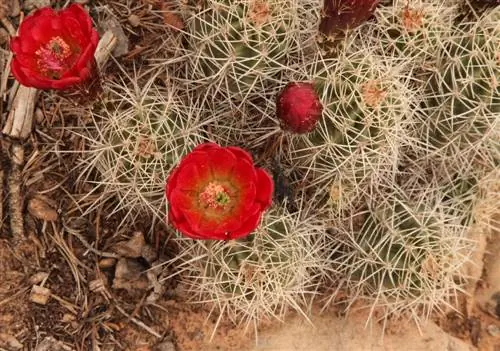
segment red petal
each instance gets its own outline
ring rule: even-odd
[[[30,37],[40,44],[45,44],[50,41],[50,39],[60,34],[52,29],[52,18],[48,17],[44,17],[37,21],[36,25],[32,27],[28,35],[21,38]]]
[[[236,164],[237,160],[234,154],[228,150],[224,148],[213,148],[207,151],[207,155],[209,156],[209,163],[212,169],[213,175],[216,179],[226,179],[230,176],[233,169]]]
[[[167,179],[165,188],[165,192],[167,199],[169,198],[172,192],[175,188],[177,185],[177,178],[179,171],[179,166],[173,169]]]
[[[18,36],[23,38],[26,37],[31,37],[31,32],[42,20],[42,22],[46,21],[50,21],[50,19],[57,15],[54,10],[50,8],[44,8],[37,11],[33,15],[26,17],[21,24],[18,32]]]
[[[211,170],[208,163],[206,161],[203,163],[190,163],[183,165],[179,173],[176,187],[185,191],[194,191],[198,189],[201,185],[209,181],[211,177]]]
[[[169,222],[179,231],[186,236],[195,239],[205,239],[205,238],[201,236],[195,231],[193,229],[189,224],[187,221],[183,221],[171,220],[171,218],[169,218]]]
[[[273,181],[271,177],[267,172],[262,169],[258,168],[257,171],[257,189],[256,200],[261,203],[263,209],[265,209],[271,205],[274,189],[274,185]]]
[[[87,31],[91,29],[92,27],[92,20],[91,18],[85,9],[79,4],[74,3],[64,10],[60,12],[63,14],[67,14],[74,17],[79,23],[81,27],[87,29]]]
[[[11,69],[12,73],[17,80],[23,85],[28,87],[32,87],[40,89],[51,89],[51,81],[39,77],[36,72],[33,71],[28,68],[21,66],[17,60],[13,60],[11,65]]]
[[[237,163],[233,169],[231,180],[239,189],[243,189],[247,187],[256,182],[257,176],[255,167],[245,159],[239,159]]]
[[[192,150],[193,152],[196,151],[205,151],[214,149],[218,149],[222,148],[217,144],[208,142],[210,143],[204,143],[197,146]]]
[[[257,210],[256,212],[251,214],[248,218],[246,218],[241,227],[234,231],[230,233],[228,238],[231,239],[235,239],[240,238],[246,236],[255,230],[259,224],[261,216],[261,211]]]
[[[79,23],[75,18],[67,16],[62,16],[61,19],[63,23],[64,27],[64,32],[60,34],[65,38],[71,38],[73,42],[77,44],[82,52],[84,47],[89,43],[90,37],[87,37],[86,34]]]
[[[195,199],[187,193],[177,188],[177,189],[173,190],[170,197],[168,199],[170,208],[171,207],[177,208],[180,210],[187,210],[187,211],[195,209],[194,207],[196,206]]]
[[[82,49],[83,51],[78,59],[71,68],[71,70],[76,70],[74,71],[78,72],[84,67],[88,67],[89,63],[93,62],[95,60],[94,56],[96,48],[96,47],[91,44],[90,44],[83,48]]]
[[[238,159],[245,159],[251,164],[253,164],[253,160],[251,155],[247,151],[243,149],[238,147],[231,146],[226,148],[227,149],[233,153]]]

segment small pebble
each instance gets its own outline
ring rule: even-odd
[[[133,14],[128,17],[128,21],[132,27],[136,27],[140,25],[140,19],[137,15]]]
[[[487,326],[487,330],[488,332],[491,336],[496,337],[500,336],[500,327],[494,324],[491,324]]]

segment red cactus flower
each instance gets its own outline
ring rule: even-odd
[[[276,113],[281,122],[283,128],[298,133],[306,133],[312,131],[315,127],[322,114],[323,107],[319,98],[314,88],[313,84],[305,82],[290,82],[278,96],[276,105],[277,109]]]
[[[50,8],[44,8],[36,11],[33,15],[26,18],[20,26],[18,36],[11,40],[11,49],[14,55],[11,66],[11,70],[16,79],[23,85],[40,89],[66,89],[84,83],[92,77],[96,71],[94,55],[99,39],[97,32],[93,28],[91,19],[87,12],[78,4],[73,4],[67,8],[58,12]]]
[[[237,147],[222,147],[213,143],[206,143],[198,146],[189,153],[171,173],[166,183],[166,195],[169,205],[169,221],[172,225],[186,236],[196,239],[207,239],[226,240],[239,238],[248,235],[258,226],[262,212],[266,210],[271,204],[274,185],[271,178],[267,172],[254,166],[252,158],[245,150]]]
[[[322,17],[319,28],[319,31],[326,36],[336,36],[345,31],[359,26],[369,19],[373,14],[380,0],[324,0],[324,3]]]

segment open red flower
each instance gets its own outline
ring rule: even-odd
[[[189,153],[171,173],[166,183],[166,196],[169,203],[169,221],[172,225],[186,236],[196,239],[206,239],[227,240],[243,237],[251,233],[259,224],[262,212],[266,210],[271,204],[274,185],[272,180],[267,172],[254,166],[252,158],[245,150],[237,147],[222,147],[213,143],[206,143],[198,146]]]
[[[66,89],[83,83],[90,79],[96,72],[96,67],[94,55],[99,39],[97,32],[93,28],[91,19],[87,12],[78,4],[73,4],[64,10],[56,11],[50,8],[44,8],[36,11],[33,15],[26,18],[20,26],[18,36],[11,40],[11,49],[14,55],[11,67],[12,72],[16,79],[23,85],[40,89]]]

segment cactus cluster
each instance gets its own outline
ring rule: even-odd
[[[93,109],[93,122],[88,128],[86,140],[88,144],[88,152],[84,154],[82,161],[87,172],[81,174],[86,178],[95,167],[101,176],[96,182],[101,186],[106,197],[117,196],[116,211],[124,209],[132,215],[146,211],[155,213],[164,219],[165,211],[164,188],[168,174],[181,158],[204,139],[200,125],[196,118],[196,110],[191,106],[184,104],[177,91],[171,87],[163,88],[154,84],[158,71],[140,85],[135,78],[121,84],[105,83],[107,95],[103,100],[102,106]]]
[[[426,85],[428,98],[425,104],[426,133],[430,144],[439,147],[452,144],[462,150],[481,141],[496,141],[498,148],[500,103],[500,61],[498,50],[500,43],[500,9],[496,8],[483,16],[478,22],[461,24],[455,31],[452,37],[442,43],[443,48],[438,56],[438,61],[435,73],[431,76]]]
[[[411,1],[397,0],[390,6],[380,6],[375,13],[375,20],[370,23],[369,35],[374,47],[378,47],[381,54],[399,60],[399,64],[406,65],[410,69],[430,69],[425,66],[432,66],[435,58],[442,45],[443,39],[450,37],[457,10],[456,6],[449,6],[443,3],[425,0]]]
[[[324,275],[325,261],[321,259],[324,246],[321,236],[326,227],[313,215],[306,212],[306,208],[292,214],[284,209],[273,208],[264,217],[261,226],[250,237],[236,241],[194,241],[183,239],[176,239],[182,254],[171,262],[180,268],[182,285],[196,301],[209,301],[223,311],[236,323],[241,323],[248,327],[256,327],[261,320],[272,317],[281,319],[288,310],[296,310],[301,311],[307,307],[316,291],[317,281]]]
[[[351,52],[347,51],[338,59],[317,58],[305,67],[301,80],[313,82],[323,107],[323,115],[314,131],[302,137],[295,145],[289,156],[293,163],[298,163],[313,179],[311,185],[324,191],[325,196],[339,174],[352,184],[360,184],[368,178],[395,166],[397,162],[398,151],[401,144],[408,141],[405,131],[405,126],[411,116],[410,104],[411,94],[400,75],[399,68],[390,62],[359,48]]]
[[[296,0],[240,0],[236,1],[220,0],[208,0],[199,8],[189,11],[186,16],[188,49],[192,79],[206,83],[202,85],[211,87],[211,93],[221,93],[225,96],[240,100],[251,96],[252,92],[270,89],[273,82],[279,80],[281,71],[293,54],[300,48]]]
[[[456,216],[446,214],[442,205],[428,201],[413,202],[401,198],[401,194],[385,194],[385,198],[369,204],[366,210],[360,213],[362,219],[359,228],[346,231],[343,236],[347,246],[351,248],[344,257],[347,263],[348,288],[353,291],[353,295],[358,296],[362,299],[371,300],[373,304],[386,306],[386,315],[403,311],[409,312],[418,320],[420,315],[428,315],[431,311],[445,303],[450,303],[456,293],[461,289],[462,279],[458,273],[468,261],[467,252],[471,251],[471,243],[464,237],[468,227],[455,223]]]
[[[456,1],[392,1],[375,6],[379,1],[345,1],[362,6],[337,14],[342,21],[332,24],[333,12],[321,19],[321,0],[206,0],[195,6],[183,5],[185,26],[182,32],[184,54],[171,59],[173,79],[164,87],[155,86],[155,77],[141,85],[130,81],[104,86],[110,97],[93,111],[94,124],[87,136],[89,151],[84,160],[87,169],[97,168],[105,193],[118,196],[117,210],[125,206],[132,212],[142,208],[164,216],[163,188],[169,172],[182,156],[204,140],[247,149],[259,167],[279,166],[287,174],[275,176],[277,193],[283,190],[281,180],[286,177],[299,200],[294,203],[277,201],[254,233],[239,241],[219,242],[175,238],[180,254],[169,263],[178,269],[183,285],[197,301],[211,302],[215,312],[239,322],[256,323],[270,316],[281,318],[289,307],[300,311],[328,280],[347,298],[349,305],[360,298],[387,309],[387,315],[410,311],[415,320],[448,303],[461,288],[465,277],[460,271],[475,247],[467,235],[482,178],[499,164],[500,66],[500,7],[492,7],[467,24],[460,16]],[[312,28],[333,34],[351,32],[334,51],[325,53],[325,44],[314,35]],[[333,0],[326,8],[340,4]]]

